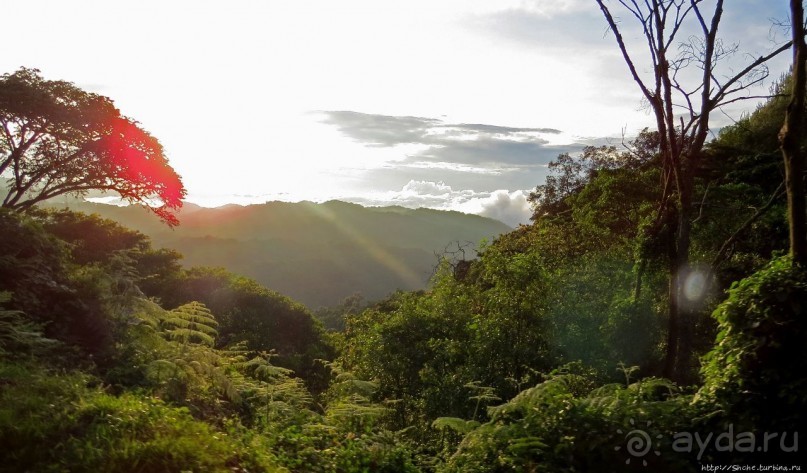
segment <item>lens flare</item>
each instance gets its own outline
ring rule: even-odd
[[[706,291],[707,287],[706,275],[702,270],[694,269],[687,274],[683,287],[683,293],[686,298],[691,301],[698,301],[702,299]]]
[[[312,207],[316,213],[333,224],[336,231],[351,239],[366,249],[369,253],[376,261],[389,269],[397,275],[407,284],[413,287],[421,287],[426,281],[424,276],[417,274],[406,266],[398,259],[382,247],[362,235],[354,229],[340,220],[325,206],[320,205]]]

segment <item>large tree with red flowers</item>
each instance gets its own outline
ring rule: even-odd
[[[161,144],[134,121],[122,115],[109,98],[82,90],[70,82],[45,80],[36,69],[22,69],[0,77],[0,174],[4,179],[7,192],[2,202],[2,207],[24,211],[44,200],[64,194],[82,195],[91,190],[113,191],[130,202],[146,206],[171,227],[179,222],[173,212],[180,208],[186,192],[179,176],[168,163]]]

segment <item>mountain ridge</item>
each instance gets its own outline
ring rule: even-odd
[[[185,266],[220,266],[251,278],[312,308],[334,305],[357,292],[371,300],[381,298],[396,290],[416,290],[424,288],[437,263],[437,256],[452,244],[469,242],[473,245],[512,230],[506,224],[490,218],[453,211],[420,208],[412,209],[397,206],[385,207],[368,207],[344,201],[332,200],[323,203],[303,202],[294,203],[275,201],[262,204],[236,205],[208,208],[189,203],[179,212],[180,226],[171,230],[139,206],[122,207],[91,202],[51,203],[51,207],[67,206],[73,210],[97,214],[149,235],[155,246],[174,249],[183,254]]]

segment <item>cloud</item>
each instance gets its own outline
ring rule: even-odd
[[[560,134],[562,131],[552,128],[534,128],[512,127],[484,124],[448,124],[439,119],[409,116],[394,116],[364,113],[353,111],[321,111],[324,116],[323,123],[335,126],[341,133],[365,145],[387,147],[405,144],[428,144],[441,145],[462,137],[471,138],[478,136],[508,137],[515,139],[526,139],[536,134]]]
[[[352,111],[323,111],[323,123],[335,126],[338,131],[358,142],[371,147],[393,147],[407,145],[420,145],[420,151],[413,152],[398,164],[402,166],[424,167],[424,163],[434,163],[434,167],[461,169],[463,165],[468,172],[486,172],[500,173],[506,168],[517,166],[543,166],[559,154],[582,149],[582,145],[553,146],[548,138],[562,134],[559,129],[544,127],[515,127],[475,123],[446,123],[439,119],[422,117],[370,114]]]
[[[478,214],[499,220],[512,226],[528,222],[532,213],[527,198],[530,189],[544,181],[548,170],[546,166],[560,154],[579,152],[587,145],[602,141],[596,138],[576,139],[572,143],[561,144],[566,137],[559,129],[547,127],[522,127],[480,123],[452,123],[436,118],[371,114],[352,111],[322,111],[322,122],[333,126],[342,134],[365,146],[390,148],[401,152],[403,158],[385,162],[364,171],[365,193],[360,197],[342,196],[343,200],[366,205],[397,205],[410,208],[425,207]]]
[[[427,195],[433,195],[440,196],[449,194],[453,191],[451,187],[442,182],[420,181],[411,180],[402,188],[402,193],[407,193]]]
[[[480,172],[475,168],[469,171],[466,166],[441,163],[427,163],[391,163],[382,167],[364,171],[363,178],[357,183],[358,189],[368,192],[380,189],[399,190],[410,181],[419,181],[444,182],[449,184],[455,189],[473,189],[480,192],[490,193],[498,189],[506,188],[515,189],[531,189],[544,181],[548,173],[547,165],[540,165],[525,167],[490,168],[490,172]]]
[[[322,123],[333,125],[343,134],[352,138],[357,141],[370,146],[388,147],[408,143],[423,143],[429,129],[440,124],[440,120],[419,117],[376,115],[350,111],[324,111],[325,118]]]
[[[410,208],[417,208],[424,207],[445,210],[453,210],[480,215],[499,220],[514,227],[522,223],[527,223],[532,213],[526,198],[530,191],[521,190],[511,191],[501,189],[492,192],[478,191],[467,189],[456,189],[442,181],[410,180],[398,191],[369,193],[358,197],[344,197],[342,200],[369,206],[388,206],[392,205]]]
[[[479,214],[483,216],[499,220],[509,225],[514,227],[520,224],[528,223],[533,211],[527,199],[529,192],[522,190],[518,190],[511,192],[504,190],[497,190],[481,202],[482,208]]]
[[[457,125],[440,125],[445,128],[454,128],[461,131],[472,132],[478,132],[492,134],[508,135],[522,133],[537,133],[560,134],[562,131],[552,128],[520,128],[481,124],[461,124]]]
[[[475,198],[488,196],[488,194],[467,189],[463,190],[456,190],[442,181],[411,180],[403,185],[400,191],[372,192],[360,197],[345,197],[344,200],[365,205],[382,206],[395,205],[410,208],[424,207],[448,210],[456,210]]]
[[[537,7],[511,8],[470,18],[467,24],[475,30],[482,31],[531,49],[559,49],[563,50],[600,48],[611,47],[610,42],[606,45],[602,40],[606,32],[605,23],[598,8],[588,8],[580,9],[579,7],[553,10]]]
[[[483,167],[479,167],[458,163],[423,161],[410,162],[412,161],[406,163],[406,167],[412,169],[420,169],[441,170],[474,174],[497,175],[502,175],[509,169]]]
[[[557,146],[550,146],[546,140],[535,138],[524,141],[512,139],[493,138],[479,135],[476,139],[450,142],[434,146],[411,157],[410,161],[417,159],[440,162],[459,163],[471,165],[504,166],[530,166],[545,165],[560,153],[581,150],[582,146],[577,145]]]

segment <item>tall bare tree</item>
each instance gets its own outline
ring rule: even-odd
[[[779,135],[785,166],[785,185],[787,194],[790,249],[790,253],[796,264],[807,265],[807,215],[805,207],[805,188],[804,181],[805,165],[804,154],[800,148],[804,134],[805,97],[807,90],[807,44],[805,44],[804,11],[802,0],[791,0],[791,25],[793,48],[792,82],[793,89],[784,124]]]
[[[669,321],[664,376],[686,383],[692,370],[692,312],[683,295],[684,280],[689,272],[691,231],[694,214],[693,201],[695,176],[702,159],[704,145],[708,137],[711,113],[730,103],[755,97],[750,92],[750,88],[763,82],[768,76],[767,62],[790,47],[790,43],[780,45],[763,55],[749,59],[735,70],[717,67],[738,51],[738,45],[725,45],[717,35],[723,12],[723,0],[706,1],[702,0],[595,0],[604,16],[633,79],[639,87],[655,119],[659,136],[662,167],[661,180],[662,194],[655,228],[668,228],[672,238],[668,251],[669,265]],[[619,12],[626,15],[640,28],[643,38],[642,45],[627,44],[623,36]],[[653,73],[641,74],[639,60],[649,57]]]

